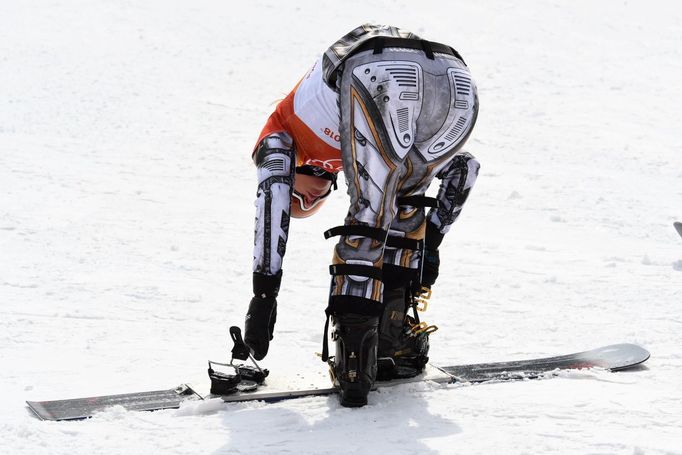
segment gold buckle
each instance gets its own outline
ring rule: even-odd
[[[429,334],[434,332],[438,330],[438,327],[435,325],[431,325],[426,328],[423,333]]]
[[[333,368],[330,364],[328,371],[332,384],[336,384],[336,376],[333,370]]]
[[[417,324],[414,324],[410,329],[411,332],[415,334],[419,334],[420,333],[427,328],[427,326],[426,322],[421,322]]]
[[[425,322],[421,322],[418,324],[413,325],[410,330],[414,335],[425,334],[429,334],[434,332],[438,330],[438,327],[435,325],[429,325]]]
[[[416,310],[419,312],[425,312],[428,307],[428,301],[431,297],[433,291],[428,287],[422,285],[420,292],[417,296],[415,301],[417,304]]]

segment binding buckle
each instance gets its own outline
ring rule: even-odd
[[[241,337],[241,331],[238,327],[234,326],[230,328],[230,335],[234,345],[232,352],[232,357],[229,363],[222,363],[208,360],[208,374],[211,381],[211,386],[210,393],[216,395],[226,395],[234,393],[238,391],[245,392],[254,390],[264,382],[269,373],[268,369],[261,369],[251,354],[250,350]],[[242,364],[235,364],[234,359],[245,360],[249,357],[255,366],[250,366]],[[234,373],[221,372],[214,369],[214,365],[217,365],[233,369]]]
[[[434,332],[438,330],[438,327],[435,325],[429,325],[425,322],[420,322],[420,323],[413,325],[410,330],[411,334],[415,335],[425,334],[429,334]]]
[[[415,299],[416,310],[420,312],[424,312],[428,309],[429,300],[432,295],[432,289],[426,286],[422,286],[418,294]]]

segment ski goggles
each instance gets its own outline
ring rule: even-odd
[[[293,191],[292,196],[294,198],[298,201],[300,209],[305,212],[311,211],[312,210],[331,194],[332,189],[331,186],[327,193],[321,196],[317,197],[314,201],[310,202],[306,202],[305,198],[299,193],[295,190]]]
[[[302,211],[306,212],[311,211],[331,194],[332,190],[337,189],[337,175],[315,166],[307,165],[296,167],[296,173],[299,174],[317,177],[332,182],[326,193],[316,198],[311,202],[307,202],[305,197],[295,189],[294,189],[291,196],[297,200]]]

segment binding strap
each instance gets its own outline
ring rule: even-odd
[[[323,335],[323,347],[321,357],[322,362],[327,362],[329,358],[328,338],[328,334],[330,315],[326,310],[326,316]]]
[[[345,235],[350,237],[350,235],[367,237],[381,242],[385,242],[388,232],[382,229],[363,225],[346,225],[342,226],[338,226],[330,229],[324,232],[325,240],[335,236]]]
[[[329,358],[328,335],[329,323],[330,317],[341,313],[342,314],[352,313],[379,317],[383,314],[384,308],[384,303],[362,297],[346,295],[330,296],[328,306],[325,311],[326,317],[323,339],[322,361],[327,362]]]
[[[341,275],[354,275],[367,277],[382,280],[382,270],[372,266],[356,264],[334,264],[329,266],[330,274],[334,276]]]
[[[397,199],[397,204],[400,206],[425,207],[429,207],[438,208],[440,205],[438,199],[421,195],[414,195],[412,196],[401,197]]]
[[[421,251],[423,242],[420,240],[394,236],[389,235],[387,239],[386,246],[389,247],[407,249],[412,250]]]

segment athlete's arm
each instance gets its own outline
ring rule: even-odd
[[[253,266],[253,272],[266,275],[278,275],[281,270],[288,234],[291,205],[291,194],[293,190],[295,167],[295,152],[293,148],[291,138],[285,133],[275,133],[263,139],[255,152],[254,159],[257,166],[258,187],[257,191]]]
[[[474,156],[466,152],[462,152],[455,155],[452,160],[436,177],[442,179],[437,197],[440,206],[436,209],[431,209],[427,216],[427,221],[423,262],[422,269],[422,285],[430,287],[435,283],[438,273],[440,262],[438,249],[445,235],[459,216],[478,175],[480,165]]]
[[[287,243],[295,167],[295,154],[291,138],[285,133],[275,133],[264,138],[258,146],[254,156],[257,167],[258,183],[256,206],[253,271],[253,287],[254,297],[251,299],[246,317],[244,340],[253,351],[254,356],[258,361],[267,355],[270,340],[272,340],[277,311],[277,299],[282,273],[282,263]]]
[[[439,201],[439,208],[430,210],[427,219],[432,225],[431,229],[440,234],[440,238],[433,239],[438,244],[432,245],[437,248],[445,235],[458,217],[476,180],[480,167],[478,160],[472,155],[466,152],[460,152],[454,156],[450,163],[436,176],[442,180],[437,197]]]

